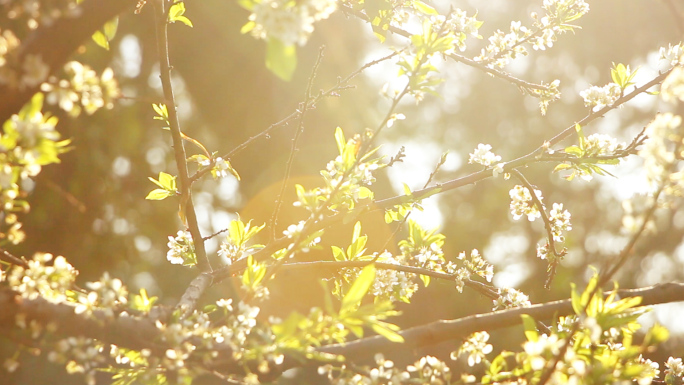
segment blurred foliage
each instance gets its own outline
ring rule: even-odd
[[[79,283],[96,279],[105,269],[126,282],[133,292],[144,286],[152,296],[163,292],[170,306],[195,273],[166,263],[167,238],[180,227],[173,201],[151,202],[144,199],[151,187],[148,177],[163,171],[175,172],[169,137],[154,119],[151,103],[161,103],[152,15],[147,8],[140,15],[123,14],[107,51],[88,41],[74,58],[89,63],[98,70],[112,64],[124,96],[113,109],[71,120],[55,109],[62,138],[71,138],[74,150],[63,155],[61,164],[48,167],[35,179],[35,188],[29,198],[31,213],[23,218],[28,241],[11,250],[16,255],[31,255],[39,250],[65,256],[81,272]],[[517,87],[455,62],[444,62],[440,70],[450,78],[440,86],[441,98],[427,96],[419,107],[405,102],[398,109],[407,117],[382,133],[382,141],[406,146],[406,158],[389,175],[411,178],[390,183],[390,176],[378,180],[377,200],[401,193],[392,186],[422,186],[443,151],[450,150],[450,161],[436,179],[444,181],[479,169],[465,162],[468,153],[480,143],[488,143],[507,161],[527,153],[588,113],[577,93],[589,85],[609,82],[612,62],[628,63],[634,67],[651,63],[658,47],[679,41],[683,35],[665,1],[591,1],[592,8],[573,35],[564,35],[551,48],[517,60],[509,69],[515,76],[533,81],[561,79],[563,99],[551,105],[546,116],[539,116],[536,99],[521,96]],[[222,155],[297,109],[320,45],[327,45],[314,89],[327,88],[369,60],[384,56],[370,27],[339,12],[321,22],[306,46],[298,48],[298,65],[291,82],[282,82],[264,67],[265,49],[256,49],[253,37],[239,33],[249,13],[232,1],[206,0],[192,3],[185,11],[194,28],[170,28],[171,59],[183,130]],[[622,211],[620,190],[627,186],[608,176],[568,183],[544,163],[528,167],[525,175],[553,201],[563,202],[573,215],[573,230],[566,236],[570,254],[562,264],[550,290],[543,290],[546,264],[536,258],[536,244],[524,239],[541,239],[544,229],[527,221],[515,222],[509,219],[508,192],[515,182],[495,178],[429,199],[440,208],[445,255],[478,248],[503,272],[494,282],[512,280],[535,303],[567,297],[570,282],[585,281],[587,264],[599,265],[625,242],[619,231]],[[205,234],[224,229],[236,213],[257,225],[268,222],[283,175],[295,127],[286,124],[230,158],[242,181],[202,182],[194,197]],[[319,179],[318,172],[336,152],[332,132],[341,125],[349,135],[377,125],[388,105],[378,92],[388,73],[396,74],[396,66],[369,69],[353,81],[356,88],[324,100],[308,114],[284,202],[293,201],[295,183],[311,189]],[[668,258],[668,269],[657,265],[661,255],[674,256],[684,234],[684,213],[680,210],[658,218],[659,232],[641,243],[634,259],[618,274],[622,288],[684,278],[683,259]],[[491,310],[491,301],[472,292],[457,296],[451,285],[435,282],[415,296],[412,304],[397,306],[404,313],[393,321],[403,328],[438,319],[448,319]],[[294,308],[304,312],[323,301],[317,282],[321,275],[282,272],[271,289],[271,298],[262,310],[262,316],[286,314]],[[486,37],[497,29],[507,30],[510,20],[526,19],[539,4],[538,0],[455,1],[456,5],[486,21],[479,32]],[[651,118],[652,98],[621,109],[584,128],[586,132],[606,132],[628,142]],[[369,237],[369,248],[380,249],[393,232],[378,213],[361,218]],[[18,383],[54,383],[53,369],[40,362],[41,370],[31,370],[31,362],[11,377]],[[309,258],[328,252],[330,244],[345,244],[352,235],[351,224],[326,231],[334,236]],[[520,346],[522,334],[504,330],[492,333],[496,347]],[[428,352],[398,350],[387,355],[402,365]],[[296,223],[303,210],[283,206],[279,224]],[[125,70],[137,44],[139,48],[139,70]],[[210,297],[225,293],[233,283],[227,281],[213,288]],[[629,177],[630,163],[608,171]],[[661,350],[653,360],[664,361],[669,353]],[[311,383],[312,379],[298,378],[295,383]],[[441,348],[442,357],[454,349]],[[655,281],[653,268],[661,274]],[[78,383],[76,378],[59,381]],[[387,154],[396,149],[386,145]]]

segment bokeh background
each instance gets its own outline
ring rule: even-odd
[[[65,256],[80,272],[80,283],[98,279],[105,270],[122,279],[133,292],[143,287],[172,306],[197,272],[166,262],[167,238],[181,229],[175,201],[149,202],[143,198],[155,186],[146,179],[163,171],[176,174],[169,135],[153,117],[152,103],[161,102],[152,10],[148,5],[140,15],[122,14],[117,35],[108,52],[88,42],[75,58],[100,69],[113,67],[124,96],[114,108],[73,120],[63,116],[57,129],[73,140],[74,150],[64,155],[61,164],[48,167],[38,176],[30,200],[32,211],[23,218],[28,240],[11,251],[28,257],[39,250]],[[405,161],[378,175],[376,198],[399,194],[403,182],[414,188],[422,186],[444,150],[451,153],[436,180],[445,181],[480,169],[467,163],[468,155],[479,143],[488,143],[506,161],[525,154],[588,113],[578,91],[609,82],[612,61],[640,68],[637,83],[645,82],[658,72],[657,48],[681,41],[684,33],[681,4],[667,0],[590,0],[591,13],[579,20],[575,34],[562,35],[553,48],[519,59],[507,68],[513,75],[533,82],[561,79],[562,100],[552,104],[546,116],[541,116],[535,99],[522,95],[515,86],[456,62],[442,62],[439,69],[446,80],[440,88],[441,98],[428,96],[420,105],[408,99],[397,109],[407,117],[382,132],[383,153],[393,155],[401,145],[407,147]],[[339,12],[316,25],[316,31],[305,47],[298,47],[298,68],[291,83],[279,80],[264,67],[265,44],[239,32],[249,14],[232,0],[187,1],[187,14],[195,27],[170,26],[171,61],[183,130],[215,151],[224,154],[294,111],[303,98],[307,80],[322,44],[326,46],[314,89],[326,89],[365,63],[390,53],[389,46],[403,47],[401,38],[390,38],[385,46],[378,43],[369,26]],[[549,290],[543,289],[547,265],[536,258],[535,245],[545,236],[540,223],[513,221],[508,208],[508,192],[515,180],[491,179],[425,200],[425,212],[412,215],[426,227],[437,227],[448,237],[444,249],[449,258],[477,247],[495,266],[495,285],[514,286],[528,294],[533,303],[566,298],[572,281],[581,286],[590,274],[589,265],[599,266],[627,243],[627,235],[621,231],[622,200],[647,190],[637,157],[608,170],[618,176],[568,182],[552,171],[552,164],[537,164],[523,170],[529,180],[543,191],[547,205],[560,201],[572,214],[573,229],[566,238],[570,250]],[[296,125],[279,127],[230,159],[243,179],[203,180],[195,185],[194,197],[204,235],[224,229],[237,215],[258,225],[268,221],[282,180]],[[397,66],[388,63],[370,69],[353,80],[355,88],[323,101],[307,114],[286,200],[292,200],[294,182],[310,187],[319,183],[319,170],[337,154],[332,132],[339,125],[349,136],[380,123],[390,103],[378,94],[383,84],[396,78]],[[658,232],[642,240],[634,256],[616,277],[624,289],[684,279],[684,211],[677,208],[658,214]],[[451,284],[433,281],[429,288],[419,291],[410,305],[400,305],[398,324],[404,328],[439,319],[450,319],[491,310],[491,301],[469,290],[460,295]],[[531,25],[530,12],[541,12],[539,0],[437,1],[433,4],[444,12],[452,4],[483,20],[482,41],[470,40],[465,56],[476,56],[490,34],[497,29],[507,30],[512,19]],[[263,304],[262,316],[284,316],[293,310],[305,312],[323,301],[318,280],[329,276],[329,272],[301,271],[281,273],[271,287],[271,299]],[[587,134],[601,131],[628,143],[658,111],[673,110],[654,96],[640,97],[585,128]],[[24,384],[82,383],[81,377],[68,375],[39,357],[26,362],[8,381]],[[659,306],[644,322],[662,322],[677,334],[650,358],[662,362],[670,355],[682,355],[683,305]],[[362,220],[372,248],[381,248],[394,231],[375,213]],[[390,357],[405,365],[426,353],[445,357],[459,346],[459,341],[449,341],[425,351],[392,351]],[[517,348],[524,337],[516,327],[493,332],[495,350]],[[310,258],[330,259],[329,244],[348,244],[352,229],[340,226],[327,232],[326,247]],[[286,204],[280,217],[278,232],[304,218],[304,213]],[[283,381],[302,384],[321,382],[314,372],[302,371]],[[233,292],[229,280],[210,289],[207,300]],[[207,244],[216,264],[216,239]],[[198,379],[197,383],[212,383],[211,379]]]

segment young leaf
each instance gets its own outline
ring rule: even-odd
[[[347,293],[342,300],[340,314],[347,313],[357,307],[370,288],[374,281],[376,273],[374,264],[369,264],[368,266],[364,267],[360,275],[356,279]]]
[[[346,145],[346,141],[342,129],[339,127],[337,127],[334,134],[339,153],[340,153],[341,156],[344,152],[344,149]]]
[[[166,190],[162,189],[155,189],[148,193],[148,194],[145,199],[148,200],[162,200],[168,197],[173,195],[172,193]]]
[[[391,330],[395,328],[388,327],[388,325],[394,326],[397,329],[396,325],[390,324],[383,322],[378,322],[371,325],[372,329],[378,334],[384,337],[392,342],[400,343],[404,343],[404,338],[394,330]]]
[[[297,65],[296,49],[295,45],[286,45],[278,39],[274,38],[269,38],[267,45],[266,60],[266,67],[273,73],[281,79],[285,81],[290,81]]]
[[[168,20],[170,23],[174,23],[177,21],[182,23],[192,28],[193,26],[191,21],[187,17],[183,16],[185,12],[185,6],[183,1],[174,4],[170,7],[169,12],[169,16]]]
[[[524,330],[525,335],[528,341],[535,342],[538,340],[538,333],[535,321],[532,317],[524,313],[521,317],[523,322]]]

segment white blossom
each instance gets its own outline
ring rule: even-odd
[[[553,207],[549,214],[549,219],[551,226],[554,241],[560,242],[564,242],[563,232],[571,230],[572,228],[570,221],[571,214],[566,210],[563,209],[563,203],[553,203]]]
[[[520,219],[523,215],[526,215],[529,221],[533,221],[537,218],[541,218],[541,214],[534,203],[529,191],[527,188],[517,184],[514,188],[509,191],[509,195],[511,198],[510,209],[514,219],[516,220]],[[536,196],[539,201],[543,200],[541,190],[534,190]]]
[[[331,0],[310,0],[296,3],[284,0],[264,0],[255,4],[249,19],[254,25],[250,34],[260,39],[276,38],[286,45],[305,44],[314,29],[313,24],[317,21],[328,18],[336,8],[336,2]]]
[[[487,354],[491,353],[493,349],[492,345],[487,343],[490,336],[487,332],[483,331],[474,333],[466,340],[458,351],[458,352],[451,352],[451,358],[454,359],[461,354],[468,354],[468,358],[467,361],[469,366],[473,366],[481,362],[485,358]]]
[[[501,161],[501,156],[495,155],[492,151],[491,153],[492,146],[488,144],[484,144],[480,143],[476,149],[470,155],[468,163],[472,164],[476,163],[489,167],[495,163]]]
[[[622,91],[621,87],[617,84],[612,82],[603,87],[591,86],[590,88],[580,92],[580,96],[584,99],[585,106],[592,107],[592,111],[596,112],[607,106],[612,106],[614,102],[620,98]]]
[[[684,43],[681,43],[673,46],[671,43],[668,48],[662,47],[660,48],[659,53],[660,60],[665,61],[671,66],[675,66],[684,63],[684,57],[683,59],[684,49]]]
[[[682,379],[684,376],[684,365],[681,358],[677,358],[669,357],[667,362],[665,364],[666,369],[664,374],[676,377]]]
[[[194,246],[191,235],[188,231],[179,230],[176,237],[170,236],[168,237],[169,241],[166,245],[170,248],[167,253],[167,260],[173,264],[192,265],[196,265],[196,258]]]

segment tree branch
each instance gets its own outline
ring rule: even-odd
[[[180,181],[180,208],[192,237],[199,269],[203,272],[212,271],[211,266],[205,250],[204,241],[199,228],[192,199],[191,185],[188,173],[185,151],[183,141],[183,135],[181,131],[170,75],[171,69],[169,58],[167,28],[167,13],[164,8],[164,0],[155,0],[154,4],[157,35],[157,45],[160,64],[160,75],[165,102],[169,116],[169,122],[173,143],[174,153]]]
[[[376,352],[387,351],[399,347],[403,350],[409,350],[437,344],[450,340],[462,338],[474,332],[485,330],[489,331],[517,325],[521,322],[521,315],[526,314],[537,320],[549,319],[553,317],[573,314],[571,299],[566,299],[522,308],[511,309],[475,315],[453,320],[441,320],[404,330],[400,333],[405,340],[404,344],[396,344],[379,335],[350,342],[322,347],[319,351],[335,354],[341,354],[356,360],[372,357]],[[684,301],[684,283],[666,283],[644,288],[617,291],[622,298],[642,296],[642,306]]]
[[[154,325],[154,319],[120,315],[111,318],[102,310],[94,310],[91,316],[74,313],[75,305],[67,303],[52,303],[40,297],[29,299],[22,297],[8,288],[0,288],[0,327],[7,329],[17,328],[16,316],[21,314],[25,315],[27,323],[34,320],[44,326],[50,324],[55,326],[54,334],[59,337],[80,336],[96,339],[105,343],[136,350],[149,349],[155,356],[163,356],[168,348],[160,339],[162,333]],[[405,340],[403,344],[393,343],[381,336],[369,337],[341,344],[330,345],[316,349],[320,352],[345,355],[350,362],[366,360],[378,352],[399,347],[403,350],[425,347],[451,340],[462,338],[476,331],[498,329],[518,325],[522,314],[527,314],[537,320],[549,319],[556,316],[573,314],[571,299],[567,299],[525,307],[475,315],[453,320],[441,320],[400,331]],[[622,298],[642,296],[642,306],[684,301],[684,283],[667,283],[644,288],[617,291]],[[221,363],[220,368],[221,373],[238,373],[242,368],[232,356],[230,346],[217,343],[216,350],[219,354],[215,361]],[[303,366],[300,360],[288,358],[284,364],[273,369],[269,375],[273,375],[293,367]]]

